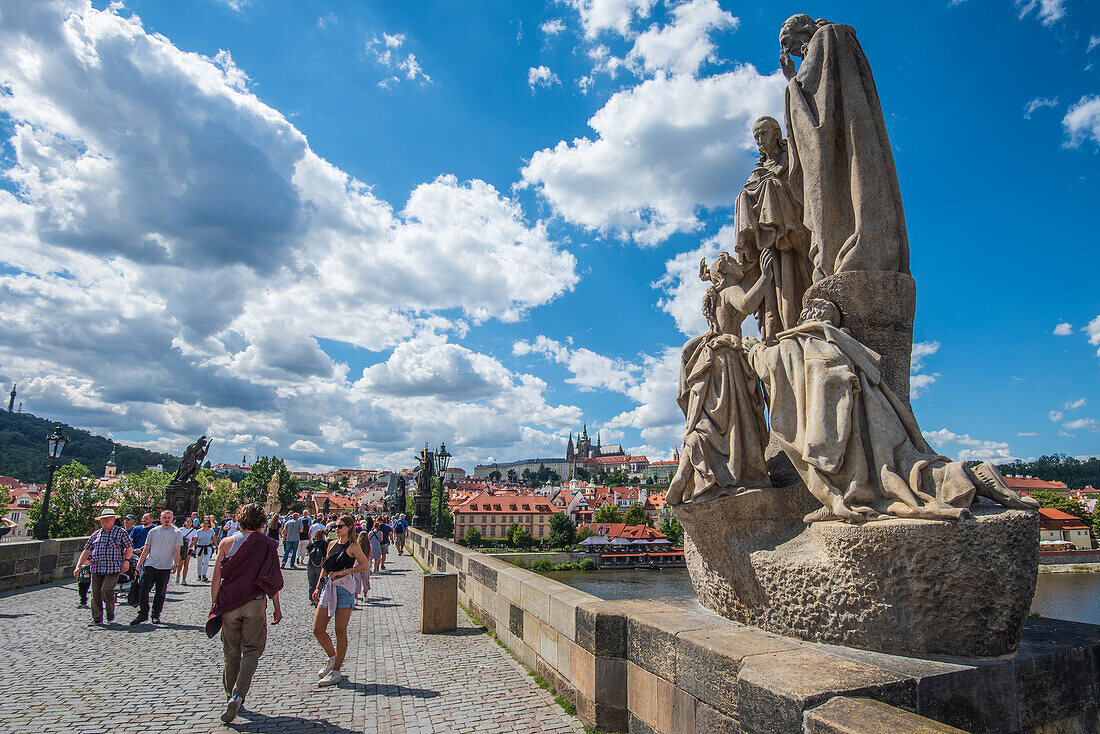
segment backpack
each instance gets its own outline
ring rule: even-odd
[[[327,554],[327,542],[322,541],[320,544],[314,544],[313,549],[309,551],[308,561],[311,565],[318,568],[322,566]]]

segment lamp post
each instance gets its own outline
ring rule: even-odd
[[[36,540],[47,540],[49,531],[49,504],[53,481],[59,458],[68,440],[61,432],[61,425],[58,423],[53,434],[47,437],[48,476],[47,483],[40,516],[35,525],[34,536]]]
[[[443,517],[444,497],[446,493],[445,482],[445,475],[451,455],[446,450],[445,443],[441,443],[440,447],[435,456],[435,469],[440,481],[440,489],[437,504],[436,515],[435,536],[440,537],[444,536],[444,521]]]

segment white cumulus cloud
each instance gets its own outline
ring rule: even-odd
[[[1088,336],[1089,343],[1092,345],[1100,345],[1100,315],[1091,320],[1085,329]],[[1100,348],[1097,351],[1098,356],[1100,356]]]
[[[1067,322],[1061,322],[1053,329],[1053,334],[1059,336],[1070,336],[1073,332],[1073,325]]]
[[[1085,95],[1076,103],[1070,107],[1063,119],[1063,127],[1067,135],[1067,144],[1071,146],[1078,146],[1087,139],[1091,139],[1095,143],[1100,145],[1100,95]]]
[[[550,36],[557,35],[565,30],[565,24],[559,19],[552,19],[541,24],[540,29],[545,35]]]
[[[677,231],[692,231],[700,227],[697,208],[730,207],[756,155],[750,128],[757,116],[780,114],[785,81],[778,72],[764,77],[749,65],[699,80],[686,75],[660,76],[613,95],[589,121],[595,137],[578,139],[535,152],[522,172],[522,185],[532,187],[565,219],[587,229],[616,234],[644,245],[656,245]]]
[[[672,8],[672,22],[663,26],[654,25],[638,36],[628,56],[629,61],[639,65],[649,72],[666,71],[672,73],[695,74],[704,62],[716,62],[715,45],[709,36],[716,31],[735,29],[739,22],[733,15],[721,8],[716,0],[689,0]]]
[[[315,154],[301,131],[250,92],[247,74],[224,51],[212,58],[183,51],[162,35],[145,32],[140,20],[78,0],[25,3],[0,0],[0,107],[11,152],[0,172],[14,185],[0,194],[0,379],[18,382],[29,407],[104,432],[144,432],[165,445],[185,445],[197,435],[244,437],[231,450],[317,445],[331,463],[408,465],[408,448],[429,435],[445,437],[461,457],[512,446],[524,435],[552,437],[576,421],[578,408],[546,403],[544,382],[528,375],[494,372],[478,354],[459,355],[474,367],[464,374],[449,339],[488,319],[514,321],[571,289],[578,279],[575,258],[551,239],[543,222],[529,222],[518,203],[485,182],[444,175],[416,186],[399,212],[361,182]],[[484,385],[456,397],[430,393],[411,404],[387,394],[381,370],[359,377],[324,353],[323,339],[408,357],[405,342],[427,343],[456,370],[422,377],[421,383],[481,376]],[[404,37],[384,34],[378,48],[400,50]]]
[[[551,71],[548,67],[539,65],[539,67],[531,67],[528,71],[528,84],[533,91],[537,87],[547,88],[556,85],[560,85],[560,81],[557,75]]]
[[[610,31],[625,37],[633,36],[631,26],[635,19],[648,17],[657,0],[566,0],[579,14],[586,38],[594,38],[602,31]]]
[[[1087,398],[1082,397],[1074,400],[1070,400],[1066,402],[1062,407],[1066,410],[1075,410],[1084,406],[1087,404]]]
[[[977,460],[999,463],[1012,461],[1017,458],[1012,452],[1007,442],[976,439],[967,434],[960,434],[944,429],[922,431],[923,436],[933,448],[948,456],[954,456],[955,460],[966,461]]]

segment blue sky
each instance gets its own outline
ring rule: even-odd
[[[200,432],[213,435],[216,461],[276,452],[296,466],[408,466],[414,446],[444,441],[467,470],[478,461],[561,455],[566,435],[582,425],[653,460],[669,456],[683,429],[674,399],[680,344],[702,328],[697,261],[728,246],[733,200],[754,160],[750,124],[760,114],[783,116],[777,37],[782,20],[798,11],[853,25],[872,64],[897,162],[918,289],[914,410],[935,447],[959,458],[1026,458],[1052,452],[1100,454],[1100,270],[1093,212],[1100,197],[1100,9],[1082,0],[935,2],[901,16],[883,3],[737,4],[722,0],[561,0],[553,2],[278,2],[274,0],[104,3],[0,1],[0,380],[18,381],[25,409],[148,446],[179,451]]]

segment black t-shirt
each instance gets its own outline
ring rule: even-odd
[[[339,571],[349,569],[356,565],[355,558],[347,552],[350,543],[335,543],[332,551],[326,558],[323,564],[322,568],[330,574]]]

